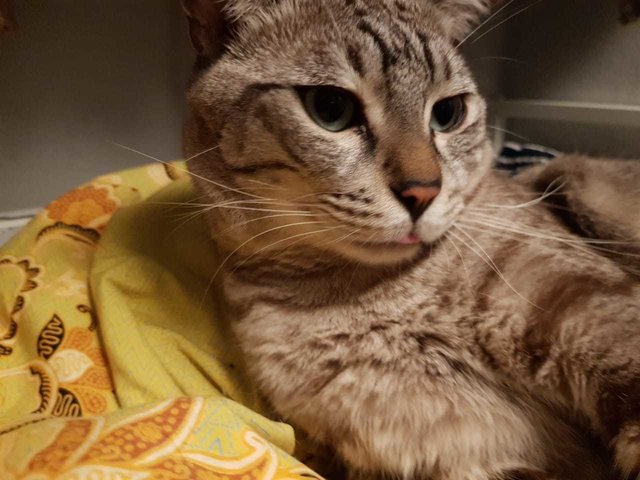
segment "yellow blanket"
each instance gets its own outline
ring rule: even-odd
[[[228,325],[213,295],[207,293],[211,273],[215,271],[216,257],[203,222],[188,218],[195,211],[181,204],[194,197],[182,163],[170,166],[154,165],[100,178],[59,198],[39,214],[21,233],[0,250],[0,479],[274,479],[319,478],[291,456],[295,443],[291,427],[264,419],[258,394],[246,382],[242,361],[229,335]]]

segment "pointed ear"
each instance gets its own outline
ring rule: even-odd
[[[218,58],[224,51],[225,45],[229,38],[230,34],[230,21],[228,15],[226,14],[227,0],[182,0],[182,5],[187,17],[189,24],[189,32],[192,44],[199,57],[212,61]]]
[[[499,0],[434,0],[434,4],[441,14],[441,19],[443,23],[445,30],[450,36],[452,40],[458,42],[464,39],[489,11],[491,7],[502,2]]]

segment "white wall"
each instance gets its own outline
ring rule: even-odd
[[[507,98],[541,99],[640,105],[640,22],[624,26],[619,22],[616,2],[608,0],[545,0],[506,24],[506,55],[514,59],[503,64],[503,93]],[[509,122],[509,129],[536,142],[550,145],[564,151],[579,151],[597,155],[615,155],[640,158],[640,129],[625,127],[602,127],[592,124],[573,124],[557,122],[521,120]]]
[[[176,0],[58,0],[48,2],[14,1],[20,28],[20,34],[0,39],[0,211],[37,207],[75,186],[99,174],[148,162],[113,146],[109,142],[122,143],[164,159],[179,157],[181,128],[183,116],[183,89],[190,62],[179,4]]]

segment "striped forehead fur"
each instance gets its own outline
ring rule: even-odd
[[[426,6],[433,7],[434,13],[439,17],[439,21],[454,40],[460,40],[489,10],[492,0],[382,0],[377,2],[386,8],[404,12],[416,6]],[[293,12],[296,6],[301,4],[307,9],[314,3],[327,8],[333,8],[332,2],[325,0],[316,1],[300,0],[230,0],[226,2],[225,10],[232,21],[243,23],[257,23],[268,21],[270,14],[275,7],[283,8]],[[340,0],[344,5],[356,8],[365,8],[369,6],[367,1],[357,0]]]

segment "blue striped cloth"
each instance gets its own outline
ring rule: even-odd
[[[503,147],[497,160],[496,165],[496,169],[507,171],[512,175],[516,175],[525,169],[535,165],[546,164],[558,156],[560,152],[543,146],[532,144],[521,144],[513,142],[506,142]]]

